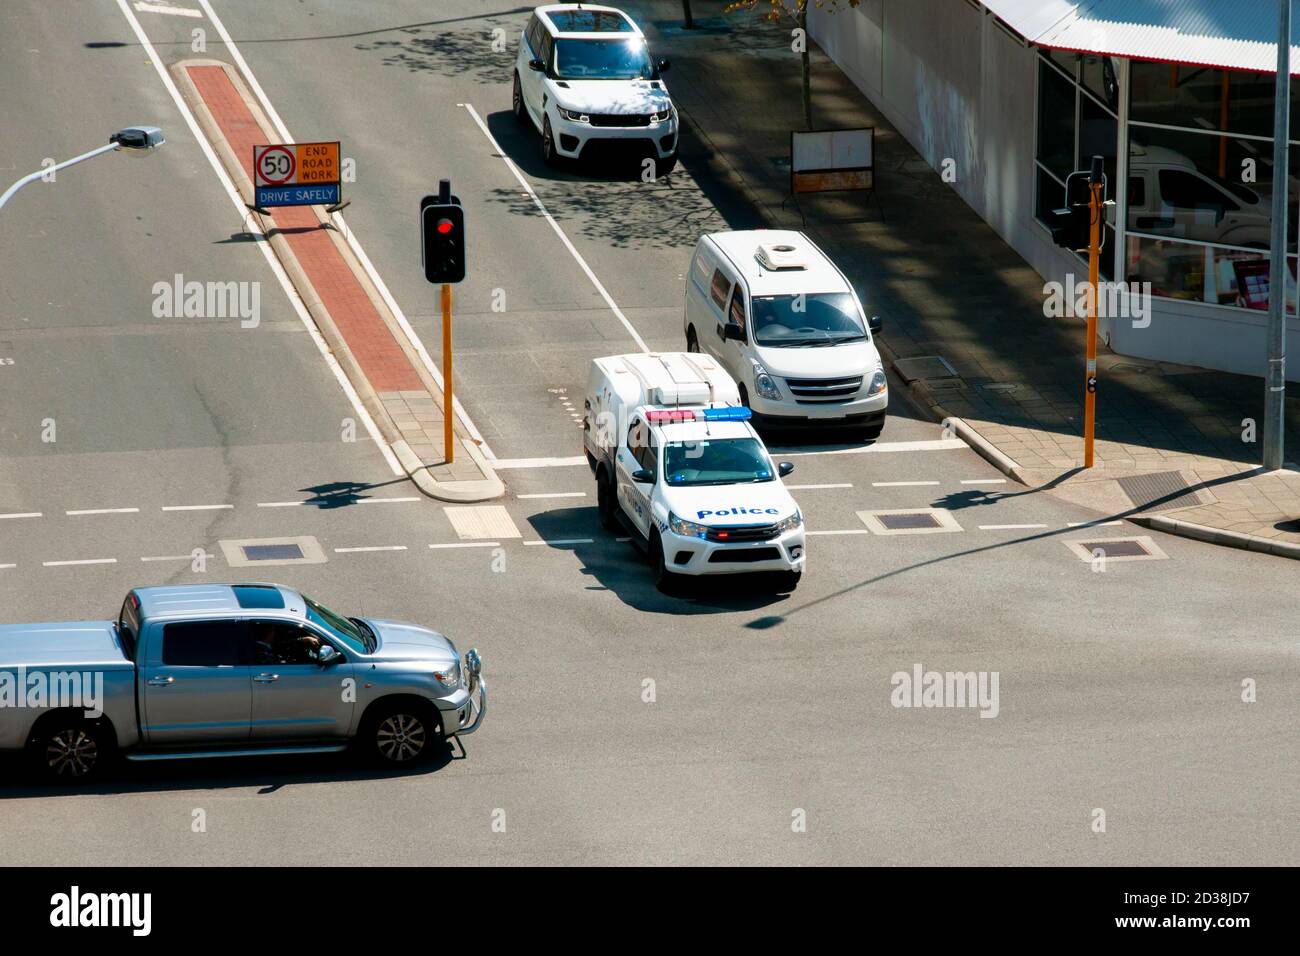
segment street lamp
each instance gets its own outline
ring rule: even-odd
[[[165,143],[165,139],[160,128],[151,126],[132,126],[121,130],[111,136],[108,144],[68,160],[34,172],[20,179],[7,189],[0,197],[0,209],[22,187],[55,172],[87,160],[109,151],[122,150],[128,155],[139,156],[146,155]]]

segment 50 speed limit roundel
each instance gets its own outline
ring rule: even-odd
[[[271,145],[259,148],[255,161],[256,186],[280,186],[292,181],[297,170],[297,160],[293,149],[283,145]]]

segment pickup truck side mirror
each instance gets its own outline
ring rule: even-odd
[[[791,474],[794,470],[794,462],[785,461],[778,463],[778,475],[783,478]]]
[[[545,72],[545,63],[539,58],[534,58],[528,61],[528,65],[529,69],[538,72]]]
[[[654,483],[654,475],[648,470],[644,468],[639,468],[631,473],[631,478],[634,482],[641,483]]]
[[[883,323],[881,316],[877,315],[872,315],[868,321],[868,328],[873,336],[881,334]]]
[[[323,644],[317,652],[316,661],[322,667],[339,663],[342,659],[341,654],[331,645],[327,644]]]

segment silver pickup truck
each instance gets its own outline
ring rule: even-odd
[[[54,779],[88,779],[118,752],[131,761],[341,751],[352,743],[381,762],[405,766],[431,753],[437,741],[477,731],[486,712],[486,687],[477,650],[469,650],[462,661],[450,639],[429,629],[391,621],[342,616],[290,588],[265,584],[142,587],[128,593],[116,621],[0,625],[0,750],[25,751],[42,774]]]

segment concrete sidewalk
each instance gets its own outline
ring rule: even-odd
[[[804,229],[832,256],[858,287],[868,310],[886,317],[880,351],[934,419],[960,417],[976,436],[973,444],[1013,478],[1101,512],[1219,543],[1300,557],[1300,471],[1262,474],[1263,380],[1117,355],[1103,349],[1099,358],[1097,468],[1082,470],[1084,322],[1044,315],[1044,280],[965,203],[820,50],[813,50],[813,118],[815,128],[875,126],[877,198],[868,205],[860,195],[836,194],[793,200],[789,194],[789,133],[802,127],[799,57],[791,51],[791,19],[773,24],[743,10],[725,17],[697,9],[701,30],[684,31],[677,0],[632,0],[623,4],[645,28],[656,54],[673,61],[667,84],[688,127],[682,158],[689,169],[711,174],[744,195],[768,226]],[[1289,462],[1300,456],[1300,403],[1290,402],[1286,433]],[[1243,441],[1246,418],[1255,421],[1256,442]]]

